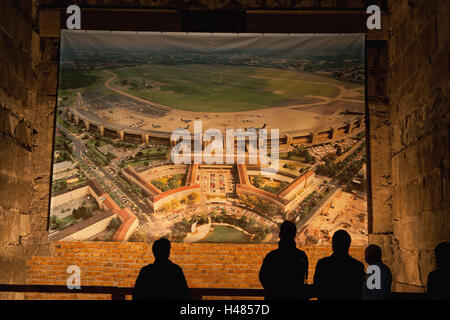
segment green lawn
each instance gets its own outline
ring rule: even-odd
[[[198,242],[215,243],[249,243],[250,239],[248,235],[232,227],[228,226],[217,225],[211,227],[215,230],[209,232],[207,236]]]
[[[297,103],[309,95],[313,96],[336,97],[339,90],[334,85],[340,85],[350,89],[361,87],[361,84],[338,80],[305,72],[261,67],[221,65],[161,65],[153,64],[144,66],[120,68],[112,70],[119,78],[110,84],[121,90],[151,101],[183,110],[209,112],[225,112],[246,111]],[[60,74],[61,82],[68,84],[64,89],[60,88],[58,98],[67,98],[60,105],[74,105],[77,92],[85,93],[94,91],[99,95],[121,95],[104,87],[104,82],[111,78],[110,74],[100,70],[93,70],[83,71],[87,76],[86,80],[78,74],[81,70],[65,70]],[[152,83],[152,88],[141,87],[134,89],[129,85],[122,85],[121,81],[126,80],[140,83],[144,80]],[[76,87],[83,84],[87,85],[83,87]]]
[[[73,90],[75,89],[62,89],[58,91],[58,98],[64,99],[60,102],[58,102],[58,106],[71,106],[75,104],[75,101],[76,91]]]
[[[182,185],[184,185],[186,179],[186,175],[182,175],[176,174],[178,175],[174,175],[162,177],[155,179],[152,180],[151,183],[164,192],[181,186]]]
[[[160,149],[160,151],[158,151],[158,148],[152,147],[148,148],[146,148],[141,150],[142,153],[147,156],[148,155],[154,157],[159,157],[157,156],[164,157],[169,151],[166,149]]]
[[[58,220],[62,223],[59,224],[64,227],[62,228],[64,229],[70,225],[71,224],[76,224],[82,221],[82,219],[80,219],[78,220],[74,218],[72,214]]]
[[[92,138],[88,140],[87,144],[92,147],[98,147],[96,148],[102,147],[108,144],[111,144],[111,141],[102,138],[98,139],[94,139]],[[97,143],[95,142],[98,142],[98,146],[94,145]]]
[[[88,153],[98,165],[104,166],[108,164],[108,161],[106,157],[98,151],[97,150],[95,147],[89,146],[88,145],[87,151]]]
[[[61,71],[59,75],[60,86],[58,92],[58,98],[68,97],[58,105],[65,106],[71,106],[75,104],[77,93],[78,92],[82,93],[96,91],[98,95],[103,94],[118,95],[118,94],[105,88],[103,84],[111,77],[110,75],[105,73],[101,70],[83,70],[70,69]],[[85,81],[81,75],[80,77],[80,72],[88,76],[89,80]],[[67,82],[66,83],[64,88],[63,82]]]
[[[108,193],[113,200],[117,203],[117,206],[118,204],[120,208],[125,208],[125,206],[122,202],[114,193],[110,192],[108,192]]]
[[[128,166],[133,167],[137,166],[144,165],[144,163],[148,160],[136,160],[138,161],[132,160],[128,160],[130,161],[125,161],[125,167]],[[152,161],[148,161],[149,163]]]
[[[286,160],[290,160],[299,162],[303,162],[305,161],[305,157],[301,157],[294,155],[293,155],[290,157],[288,157],[287,153],[280,153],[279,156],[280,159]]]
[[[66,129],[72,133],[78,133],[80,132],[79,129],[71,125],[65,120],[58,115],[57,116],[57,122],[61,125]]]
[[[218,112],[246,111],[277,106],[288,103],[293,103],[297,100],[303,99],[307,95],[334,97],[338,94],[338,89],[330,84],[336,82],[335,80],[303,73],[269,68],[237,66],[205,65],[149,65],[136,67],[116,69],[112,71],[118,75],[118,83],[125,79],[129,81],[142,79],[151,80],[155,84],[153,88],[133,88],[129,85],[119,85],[118,89],[143,98],[168,106],[191,111]]]

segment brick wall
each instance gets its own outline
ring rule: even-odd
[[[133,287],[140,268],[145,265],[153,262],[153,256],[151,252],[151,244],[143,243],[80,242],[56,242],[51,244],[51,256],[34,256],[27,263],[26,284],[46,284],[65,285],[68,275],[65,271],[69,265],[79,265],[81,270],[81,285],[95,285],[129,287]],[[183,269],[189,286],[195,288],[261,288],[258,278],[258,274],[262,261],[266,254],[277,247],[276,245],[206,244],[188,244],[172,243],[171,258],[173,262],[179,264]],[[312,245],[301,247],[308,255],[310,268],[308,282],[311,284],[317,260],[331,253],[331,246]],[[25,299],[71,299],[75,298],[82,299],[110,299],[107,295],[86,295],[27,293]],[[363,262],[363,247],[352,247],[349,254]]]

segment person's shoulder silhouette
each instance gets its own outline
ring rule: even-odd
[[[441,242],[436,246],[435,251],[436,265],[436,269],[430,272],[428,276],[427,285],[427,294],[430,299],[437,300],[450,300],[450,242]]]
[[[184,274],[181,268],[169,260],[170,250],[170,241],[164,238],[162,238],[154,242],[152,249],[155,259],[154,263],[143,267],[138,275],[133,292],[133,300],[183,300],[190,299],[189,290]]]
[[[380,271],[380,275],[379,288],[369,288],[367,282],[363,284],[362,297],[365,300],[384,300],[389,299],[391,291],[392,275],[389,267],[382,262],[382,251],[380,247],[376,245],[372,244],[365,249],[365,260],[369,266],[378,266]],[[369,280],[370,274],[366,275],[365,280]]]
[[[280,228],[280,240],[278,244],[278,249],[271,251],[264,259],[259,274],[260,281],[265,291],[265,298],[269,300],[280,300],[303,299],[307,299],[307,286],[305,282],[307,278],[308,270],[308,260],[307,255],[303,251],[296,248],[295,237],[297,231],[295,224],[289,221],[284,221]]]
[[[361,291],[365,276],[364,265],[359,261],[351,257],[348,253],[351,241],[351,236],[344,230],[337,230],[333,236],[332,241],[333,255],[320,259],[316,266],[314,278],[314,286],[317,297],[321,300],[356,300],[361,298]]]

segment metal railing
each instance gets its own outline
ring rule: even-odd
[[[106,294],[111,296],[111,300],[125,300],[127,295],[132,295],[133,288],[129,287],[101,286],[83,286],[79,289],[69,289],[64,285],[27,285],[5,284],[0,284],[0,292],[40,293],[83,294]],[[221,288],[190,288],[190,292],[192,300],[202,300],[204,296],[225,297],[264,297],[264,289],[243,289]]]
[[[111,300],[125,300],[127,296],[131,296],[134,288],[128,287],[102,286],[83,286],[79,289],[69,289],[64,285],[28,285],[6,284],[0,284],[0,292],[33,293],[50,293],[73,294],[106,294],[111,296]],[[246,289],[224,288],[190,288],[190,292],[192,300],[202,300],[204,296],[219,297],[247,297],[260,298],[264,297],[264,289]],[[393,292],[391,294],[390,300],[426,300],[427,298],[426,293]]]

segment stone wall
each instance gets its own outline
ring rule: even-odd
[[[54,55],[57,42],[39,37],[37,5],[36,1],[28,0],[21,1],[5,0],[0,2],[0,148],[1,152],[0,161],[0,283],[23,283],[25,279],[25,263],[32,255],[41,254],[47,251],[47,222],[50,167],[51,163],[50,156],[52,145],[56,81],[56,66],[53,61],[49,65],[45,62]]]
[[[389,2],[391,35],[388,42],[389,70],[388,74],[389,82],[387,95],[388,99],[390,122],[389,134],[391,147],[391,168],[388,180],[392,191],[390,203],[392,216],[379,231],[387,231],[393,234],[389,242],[393,245],[393,253],[396,258],[393,265],[395,272],[396,289],[402,291],[422,291],[426,285],[428,273],[434,268],[434,248],[439,242],[450,239],[450,191],[449,187],[450,167],[450,134],[449,91],[450,86],[449,71],[449,2],[444,0],[429,1],[399,0]],[[374,222],[378,219],[379,215],[374,215]]]

